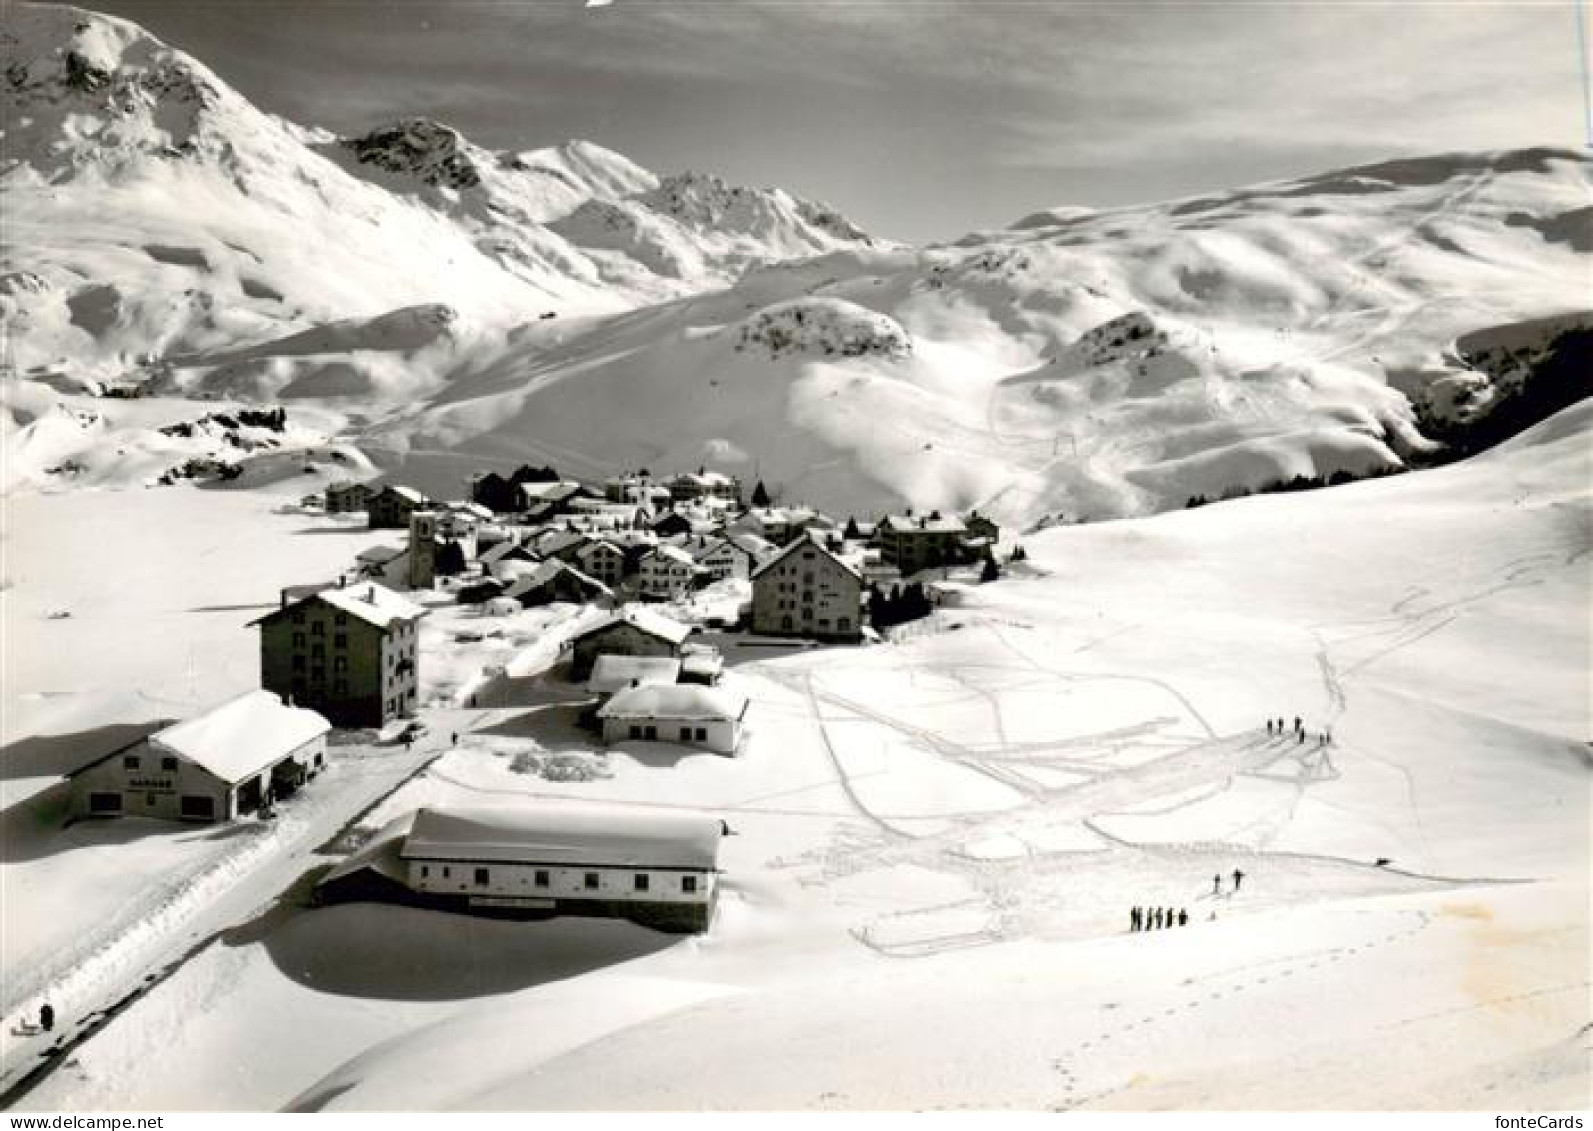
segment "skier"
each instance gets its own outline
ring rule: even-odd
[[[1159,929],[1161,926],[1161,912],[1160,908],[1154,908],[1151,912],[1151,925],[1152,929]]]
[[[1245,874],[1240,870],[1236,868],[1233,873],[1234,887],[1236,893],[1239,889]]]
[[[1294,719],[1294,730],[1298,733],[1303,733],[1303,724],[1302,720],[1298,715]]]
[[[1188,914],[1186,909],[1180,909],[1177,921],[1180,927],[1186,926],[1188,922]]]
[[[1221,882],[1222,878],[1220,873],[1214,876],[1214,884],[1213,895],[1220,895],[1221,891]]]
[[[48,1032],[52,1031],[55,1017],[55,1012],[52,1006],[45,1002],[41,1007],[39,1016],[40,1024],[43,1031]]]
[[[458,740],[458,735],[456,731],[451,734],[451,745],[456,747]]]
[[[1303,745],[1305,738],[1305,731],[1302,729],[1297,732],[1297,744]]]
[[[1266,730],[1269,737],[1273,735],[1274,731],[1273,726],[1273,720],[1269,718],[1266,721]]]
[[[1136,906],[1132,908],[1130,917],[1131,925],[1131,932],[1138,932],[1141,930],[1142,914],[1140,907]]]
[[[1175,922],[1175,916],[1174,911],[1171,907],[1164,909],[1164,925],[1169,928],[1173,926]]]

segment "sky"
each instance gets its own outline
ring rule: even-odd
[[[995,0],[616,0],[593,8],[572,0],[105,0],[85,5],[138,21],[159,37],[194,54],[261,107],[300,122],[354,134],[407,115],[435,117],[491,149],[531,149],[578,137],[608,146],[662,175],[693,168],[748,185],[775,185],[834,206],[875,235],[921,243],[1000,226],[1045,207],[1149,202],[1391,157],[1452,150],[1587,143],[1586,48],[1573,3],[1354,2],[1266,3],[1254,0],[1091,3]]]

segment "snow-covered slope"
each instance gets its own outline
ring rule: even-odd
[[[1299,477],[1357,476],[1403,467],[1436,447],[1421,425],[1453,415],[1454,386],[1491,387],[1475,352],[1456,345],[1525,319],[1562,330],[1583,324],[1592,259],[1573,239],[1546,236],[1587,215],[1588,175],[1579,153],[1526,149],[1377,166],[1162,205],[1101,212],[1059,209],[943,247],[850,249],[749,271],[729,290],[526,339],[453,384],[437,404],[411,408],[369,437],[387,460],[412,447],[497,459],[520,443],[585,473],[641,464],[688,464],[740,454],[789,495],[844,511],[977,505],[1022,523],[1046,514],[1099,518],[1166,509]],[[618,404],[647,406],[634,420],[615,417]],[[404,472],[423,480],[431,469],[420,456]]]
[[[540,672],[577,621],[567,606],[484,621],[476,611],[436,607],[421,625],[427,695],[463,702],[483,663],[517,669],[473,708],[426,705],[436,763],[362,817],[353,837],[261,880],[241,867],[257,836],[220,841],[93,821],[60,830],[48,786],[107,736],[93,728],[208,702],[254,684],[257,660],[246,605],[366,544],[379,533],[267,513],[253,495],[174,488],[133,509],[110,492],[22,497],[10,551],[7,713],[31,736],[10,776],[7,952],[27,956],[19,983],[45,991],[38,977],[203,860],[237,866],[236,923],[114,1018],[21,1104],[36,1109],[614,1110],[957,1108],[1561,1110],[1586,1103],[1589,828],[1587,559],[1593,547],[1593,405],[1582,404],[1471,461],[1415,475],[1121,522],[1054,528],[1025,540],[1031,559],[994,584],[967,586],[895,644],[789,654],[746,646],[727,677],[751,695],[748,741],[735,759],[642,742],[607,749],[575,724],[586,691]],[[685,939],[603,921],[505,922],[371,903],[309,909],[280,889],[416,805],[545,806],[567,799],[711,812],[731,822],[719,914],[710,933]],[[403,752],[340,747],[331,772],[254,831],[292,835]],[[96,551],[108,538],[146,551],[126,556],[127,585],[107,589]],[[1189,924],[1130,934],[1130,906],[1186,908]],[[51,993],[70,1018],[99,1003],[73,967]],[[529,768],[548,758],[588,759],[603,772],[558,782]],[[1301,715],[1313,741],[1267,735],[1262,719]],[[133,644],[160,636],[185,645],[151,652]]]

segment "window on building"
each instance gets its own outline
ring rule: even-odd
[[[599,874],[594,872],[588,872],[584,874],[584,888],[588,890],[597,890],[599,887]]]
[[[442,877],[445,879],[451,878],[451,868],[445,865],[442,869]]]
[[[333,670],[339,672],[348,670],[348,661],[346,656],[338,656],[334,658],[333,666]]]
[[[293,648],[303,648],[306,644],[306,634],[301,632],[294,632],[292,639]]]
[[[679,737],[681,741],[690,741],[692,737],[692,728],[688,726],[683,726],[679,728]]]
[[[698,890],[698,877],[691,875],[686,875],[681,878],[681,889],[683,893],[692,894]]]
[[[645,873],[636,873],[634,876],[634,890],[638,892],[645,892],[649,891],[650,883],[650,876]]]
[[[490,869],[483,867],[478,867],[474,869],[474,883],[478,885],[488,885],[490,882]]]
[[[347,695],[349,688],[347,679],[338,679],[334,681],[334,693],[340,696]]]
[[[334,647],[340,649],[346,649],[348,645],[347,638],[347,634],[342,632],[334,634]]]
[[[313,621],[310,626],[310,634],[316,636],[321,636],[325,634],[325,626],[323,622],[319,621]]]
[[[629,737],[632,739],[640,739],[642,736],[642,727],[638,724],[633,724],[629,726]]]
[[[420,874],[422,878],[429,878],[429,865],[422,865],[420,868]]]
[[[315,658],[324,658],[325,651],[323,642],[317,641],[311,645],[311,656]]]
[[[695,732],[695,737],[697,741],[706,741],[707,737],[707,728],[703,727],[698,727]]]
[[[178,767],[178,762],[176,757],[166,756],[161,758],[161,770],[165,772],[175,772]]]
[[[547,888],[550,884],[550,878],[548,870],[536,870],[534,874],[534,886],[541,888]]]
[[[837,629],[841,631],[848,631],[850,628],[850,618],[842,617],[837,620]]]
[[[123,769],[136,770],[140,768],[140,757],[137,755],[127,755],[123,757]]]
[[[657,737],[657,728],[653,725],[647,725],[644,729],[644,738],[648,740],[655,740]]]
[[[293,610],[290,620],[294,624],[303,624],[305,616],[303,608]]]
[[[291,664],[293,672],[303,672],[306,667],[306,657],[300,654],[294,654],[291,659]]]
[[[342,626],[347,624],[347,613],[342,611],[335,612],[334,620],[337,625]]]

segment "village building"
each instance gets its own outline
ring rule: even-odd
[[[554,468],[523,465],[508,475],[492,472],[477,474],[472,480],[471,499],[498,514],[516,513],[521,510],[522,502],[520,486],[526,483],[558,481],[559,477]]]
[[[638,575],[639,590],[642,595],[665,600],[675,599],[689,592],[703,571],[688,553],[673,545],[661,545],[648,553],[640,561]]]
[[[478,555],[477,561],[484,571],[494,577],[503,577],[502,567],[511,562],[535,564],[540,561],[536,553],[529,548],[513,540],[507,540],[492,546]]]
[[[616,693],[598,711],[605,743],[633,740],[666,742],[700,748],[724,755],[733,755],[741,741],[744,719],[749,703],[746,695],[720,687],[710,687],[697,684],[657,684],[627,688]]]
[[[295,705],[313,708],[341,727],[381,727],[394,718],[410,716],[418,705],[418,623],[427,611],[384,586],[371,582],[360,582],[353,585],[334,587],[291,601],[285,594],[280,608],[252,623],[261,628],[261,686]]]
[[[928,515],[914,516],[888,515],[877,523],[875,540],[885,561],[897,567],[904,577],[925,569],[955,564],[970,560],[962,543],[968,530],[960,519],[932,512]]]
[[[608,587],[562,561],[549,560],[532,567],[531,571],[513,582],[503,591],[502,596],[516,600],[524,607],[540,606],[560,601],[578,604],[612,601],[613,593]]]
[[[566,480],[550,482],[521,483],[520,488],[520,501],[518,509],[526,523],[542,523],[570,512],[573,500],[590,496],[582,483]]]
[[[545,530],[533,537],[526,545],[541,559],[556,559],[568,561],[576,560],[577,553],[589,540],[587,535],[564,528]]]
[[[137,816],[186,821],[229,820],[291,795],[324,766],[329,721],[314,711],[287,706],[272,692],[257,690],[243,694],[203,714],[164,728],[100,758],[69,775],[73,816]]]
[[[709,644],[689,642],[682,646],[678,682],[711,686],[719,684],[724,672],[724,659],[718,649]]]
[[[717,537],[694,537],[680,547],[690,555],[700,569],[715,581],[749,578],[756,564],[753,554],[727,538]]]
[[[381,899],[422,906],[499,915],[542,917],[560,914],[625,918],[660,930],[694,932],[708,929],[717,902],[719,845],[726,826],[719,818],[688,812],[558,804],[492,809],[421,809],[394,820],[348,860],[331,870],[316,887],[320,902]]]
[[[674,510],[662,514],[651,526],[651,532],[659,538],[668,538],[691,535],[693,529],[692,521],[686,516]]]
[[[857,640],[862,627],[862,580],[857,570],[809,536],[794,542],[761,566],[752,576],[753,596],[752,628],[757,633],[841,640]]]
[[[412,512],[425,509],[428,503],[423,493],[408,487],[388,484],[370,495],[366,506],[368,525],[371,529],[408,529]]]
[[[618,586],[626,573],[626,555],[615,544],[603,539],[594,539],[586,543],[576,551],[576,560],[582,571],[611,588]]]
[[[609,615],[571,638],[566,645],[571,651],[571,679],[582,682],[588,678],[599,655],[621,655],[679,657],[682,643],[693,632],[693,628],[639,606],[630,605]]]
[[[744,530],[738,531],[732,530],[726,534],[726,538],[748,555],[751,566],[754,570],[778,551],[780,547],[756,533]]]
[[[355,556],[354,576],[360,580],[369,580],[394,589],[407,588],[409,573],[409,555],[407,546],[378,545],[367,548]]]
[[[717,498],[739,505],[741,498],[741,484],[738,478],[718,472],[710,472],[700,468],[696,474],[687,473],[674,476],[666,481],[672,500],[678,504],[705,498]]]
[[[679,681],[683,662],[673,657],[614,655],[599,655],[586,685],[589,692],[606,697],[632,686],[645,686],[657,684],[671,685]]]
[[[371,489],[367,484],[353,481],[339,481],[328,485],[324,492],[324,511],[329,514],[352,513],[366,510],[372,493]]]
[[[669,488],[643,469],[639,472],[608,478],[604,484],[604,496],[611,501],[636,504],[650,512],[668,510],[672,500]]]
[[[809,507],[772,507],[750,510],[736,520],[735,529],[752,532],[776,546],[784,546],[799,538],[808,530],[824,531],[833,527],[835,523],[827,516]]]

